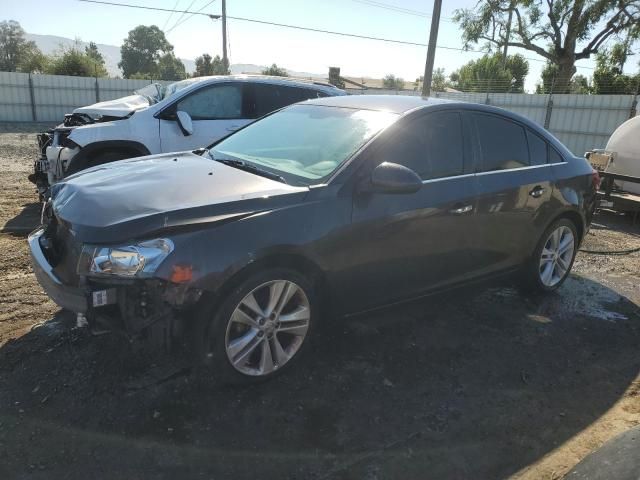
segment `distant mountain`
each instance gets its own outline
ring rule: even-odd
[[[77,42],[73,39],[50,35],[43,35],[27,33],[26,36],[27,40],[34,41],[40,50],[47,55],[53,54],[64,48],[72,47]],[[121,58],[119,46],[101,44],[97,44],[98,49],[105,59],[105,66],[108,73],[111,77],[121,76],[122,72],[117,66]],[[259,74],[267,67],[253,64],[231,64],[230,69],[233,74],[239,74],[243,73],[252,74]],[[324,80],[328,76],[321,74],[288,70],[289,75],[304,78],[311,78],[319,80]],[[195,60],[180,58],[189,74],[195,71]],[[88,45],[88,42],[80,41],[79,45],[83,48]]]

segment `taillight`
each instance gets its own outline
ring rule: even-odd
[[[597,169],[593,169],[592,174],[592,184],[596,192],[599,188],[601,183],[601,178],[599,173]]]

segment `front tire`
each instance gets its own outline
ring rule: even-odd
[[[314,285],[306,278],[294,270],[273,268],[251,275],[242,281],[216,303],[213,299],[205,299],[197,315],[195,334],[196,351],[199,362],[205,366],[206,374],[231,384],[248,383],[269,379],[297,362],[308,344],[312,328],[316,320],[317,304]]]
[[[559,219],[550,225],[542,236],[536,248],[525,269],[524,278],[526,285],[542,292],[549,292],[558,289],[569,275],[577,252],[578,244],[578,235],[574,223],[567,219]]]

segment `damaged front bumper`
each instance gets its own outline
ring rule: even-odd
[[[65,309],[85,316],[90,328],[94,331],[124,334],[129,340],[150,339],[167,347],[171,345],[172,341],[181,336],[184,330],[184,314],[198,302],[202,292],[185,284],[174,283],[155,278],[133,279],[99,279],[81,276],[77,286],[67,284],[55,273],[55,269],[47,258],[45,230],[41,228],[30,234],[28,238],[33,269],[37,279],[47,295],[59,306]]]

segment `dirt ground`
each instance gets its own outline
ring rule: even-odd
[[[92,337],[46,298],[38,286],[29,266],[25,236],[38,220],[36,196],[26,177],[36,152],[34,135],[42,126],[4,126],[0,130],[0,479],[224,478],[375,479],[556,479],[605,441],[640,422],[640,253],[620,257],[579,253],[571,279],[555,294],[543,297],[524,296],[507,284],[469,288],[365,317],[346,320],[332,319],[302,364],[271,382],[243,389],[214,387],[193,373],[181,356],[152,356],[135,351],[110,336]],[[583,247],[591,249],[622,249],[640,246],[640,226],[633,227],[627,218],[600,213]]]

